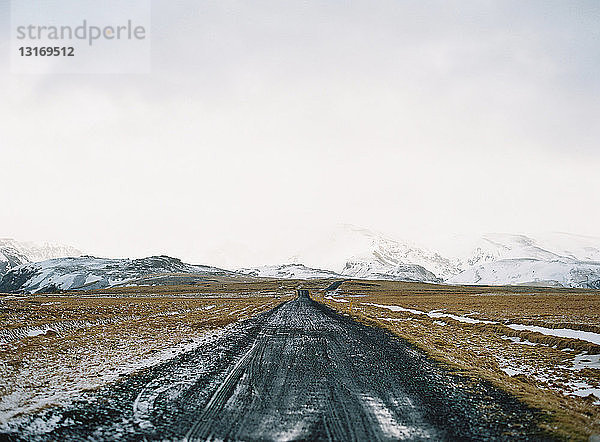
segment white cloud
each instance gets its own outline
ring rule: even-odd
[[[0,89],[1,177],[9,191],[3,194],[1,236],[62,240],[101,255],[141,255],[164,252],[194,261],[247,265],[285,254],[316,231],[337,222],[350,222],[417,239],[457,232],[562,230],[600,236],[600,177],[598,85],[598,49],[589,43],[599,18],[597,7],[583,17],[574,10],[587,4],[538,3],[476,2],[457,8],[388,2],[353,2],[345,4],[198,2],[154,2],[152,76],[3,76]]]

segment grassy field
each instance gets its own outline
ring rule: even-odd
[[[17,415],[65,401],[83,391],[93,389],[200,345],[228,324],[269,309],[293,297],[296,288],[307,288],[314,298],[363,322],[385,328],[422,349],[436,359],[468,375],[488,380],[533,406],[546,411],[548,418],[542,426],[565,438],[585,440],[592,434],[600,434],[600,398],[589,394],[600,391],[600,345],[571,337],[551,336],[548,331],[566,329],[600,334],[600,291],[514,287],[457,287],[427,284],[374,281],[347,281],[334,291],[325,290],[333,281],[261,280],[257,278],[193,280],[186,276],[162,275],[158,279],[146,281],[149,285],[120,287],[98,291],[67,293],[56,295],[0,295],[0,407],[0,423]],[[544,327],[536,331],[521,327]]]
[[[600,398],[590,395],[595,390],[600,393],[600,346],[583,340],[546,334],[566,329],[600,333],[600,291],[517,287],[457,287],[412,283],[347,281],[333,292],[321,291],[315,298],[335,309],[367,323],[383,327],[421,348],[438,360],[467,374],[488,380],[535,407],[547,411],[548,420],[541,425],[564,438],[587,440],[590,435],[600,433]],[[543,327],[537,331],[515,329],[521,325]]]
[[[153,365],[199,345],[230,323],[253,316],[293,297],[293,289],[279,283],[263,283],[261,287],[239,286],[237,282],[227,289],[224,281],[215,286],[207,288],[213,295],[195,293],[188,287],[139,287],[126,293],[122,292],[25,296],[0,295],[0,420],[0,424],[19,414],[38,410],[46,406],[63,402],[83,391],[93,389],[143,368]]]

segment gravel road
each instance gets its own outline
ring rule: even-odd
[[[15,430],[0,437],[11,440],[336,440],[342,441],[365,440],[543,440],[536,428],[537,412],[484,382],[462,376],[433,361],[407,343],[382,330],[361,324],[310,299],[307,291],[300,290],[297,298],[256,317],[239,323],[197,349],[85,396],[71,405],[52,409],[26,420]]]

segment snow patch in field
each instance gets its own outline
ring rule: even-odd
[[[509,328],[520,331],[528,331],[537,332],[546,335],[573,339],[577,339],[600,345],[600,334],[592,332],[570,329],[560,328],[562,329],[556,329],[538,326],[515,324],[504,324]]]
[[[512,376],[532,374],[531,368],[526,366],[520,366],[511,361],[496,355],[496,359],[498,364],[499,369],[509,376],[514,377]]]
[[[367,305],[388,309],[394,312],[407,312],[418,315],[425,314],[425,312],[417,310],[405,308],[400,306],[392,305],[384,305],[372,303],[362,303],[363,305]]]
[[[325,296],[324,299],[331,300],[337,302],[341,302],[346,303],[350,302],[348,300],[341,298],[335,298],[331,296]]]
[[[514,369],[509,367],[501,367],[500,369],[506,374],[511,377],[521,374],[523,374],[523,371]]]
[[[568,385],[574,390],[570,392],[565,392],[565,395],[571,395],[580,397],[584,397],[593,396],[598,399],[594,401],[594,405],[600,405],[600,388],[596,388],[590,385],[585,382],[575,382]]]
[[[110,320],[106,319],[105,320],[89,321],[80,320],[66,321],[51,323],[38,326],[30,326],[0,330],[0,345],[5,344],[28,337],[34,337],[47,334],[49,332],[53,332],[57,334],[64,332],[77,330],[110,322]]]
[[[460,322],[472,324],[481,324],[479,323],[488,324],[494,324],[497,322],[492,321],[476,319],[465,316],[461,316],[452,314],[448,314],[435,311],[424,313],[431,318],[450,318]]]
[[[518,337],[508,336],[503,335],[505,336],[501,336],[502,339],[511,341],[512,342],[518,344],[534,346],[536,346],[540,344],[536,343],[526,340],[522,340],[522,339]]]
[[[403,307],[395,305],[385,305],[370,303],[363,303],[363,305],[368,305],[388,309],[395,312],[406,312],[411,313],[417,315],[425,315],[431,318],[439,319],[440,318],[450,318],[460,322],[472,324],[484,323],[487,324],[496,324],[497,322],[493,321],[481,320],[472,318],[465,316],[460,316],[452,314],[444,313],[437,311],[433,311],[427,312]]]
[[[590,355],[586,353],[581,353],[576,355],[573,363],[573,367],[566,368],[575,371],[579,371],[585,369],[600,369],[600,355]]]

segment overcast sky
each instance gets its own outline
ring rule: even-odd
[[[8,73],[9,2],[1,2],[0,123],[0,237],[59,241],[101,256],[139,256],[166,252],[193,262],[232,266],[256,264],[285,258],[298,243],[336,223],[353,223],[419,242],[456,233],[561,231],[600,236],[600,3],[596,1],[318,1],[163,1],[152,2],[152,69],[149,75],[21,75]]]

